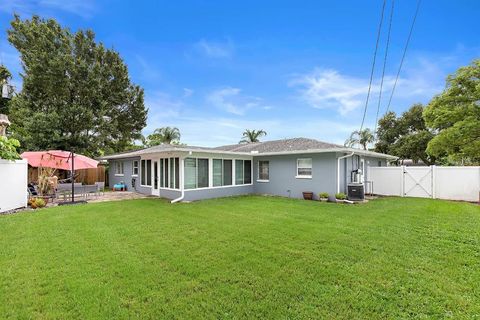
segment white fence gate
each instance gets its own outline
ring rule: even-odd
[[[27,206],[27,200],[28,196],[27,185],[28,165],[26,160],[9,161],[0,159],[0,212],[4,212],[10,210]]]
[[[367,193],[372,193],[382,195],[388,195],[416,197],[435,198],[452,200],[475,201],[480,201],[479,197],[480,191],[480,167],[442,167],[438,166],[422,167],[413,167],[401,166],[399,167],[369,167],[367,180],[372,182],[369,186],[370,190],[366,190]]]

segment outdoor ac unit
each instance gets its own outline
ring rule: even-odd
[[[356,201],[363,201],[364,199],[364,185],[360,183],[349,183],[347,187],[347,195],[349,200]]]

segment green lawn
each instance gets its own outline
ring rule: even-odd
[[[0,318],[112,319],[125,318],[268,318],[272,319],[301,318],[480,318],[480,209],[478,205],[424,199],[402,198],[379,199],[364,205],[341,205],[280,198],[251,196],[172,205],[163,200],[149,199],[93,204],[71,207],[60,207],[0,217]]]

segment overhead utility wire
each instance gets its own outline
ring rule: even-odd
[[[369,98],[370,96],[371,88],[374,72],[379,42],[382,27],[383,21],[386,2],[386,0],[384,0],[381,13],[381,17],[378,29],[376,43],[373,59],[372,67],[371,71],[369,84],[367,96],[362,120],[360,128],[360,132],[362,131],[367,111]]]
[[[407,39],[404,49],[400,64],[397,72],[396,77],[389,100],[385,113],[385,114],[388,113],[392,100],[396,87],[398,81],[399,75],[401,71],[406,54],[410,41],[419,10],[421,2],[421,0],[418,0],[417,3],[416,10],[414,16]]]
[[[378,119],[380,108],[382,97],[383,86],[385,73],[386,66],[388,54],[390,38],[393,17],[394,7],[395,0],[392,0],[391,7],[389,22],[389,25],[387,35],[386,45],[383,64],[381,80],[377,108],[376,116],[375,120],[374,139],[375,141],[376,137],[376,134]]]

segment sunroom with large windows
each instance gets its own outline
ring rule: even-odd
[[[252,160],[230,159],[201,158],[188,157],[184,159],[184,189],[186,190],[208,188],[217,188],[252,184]]]

